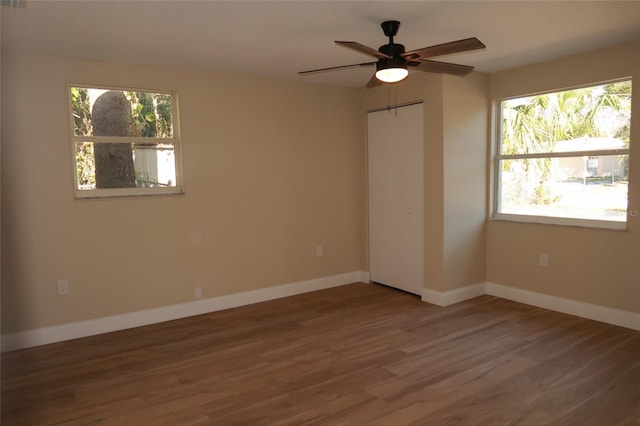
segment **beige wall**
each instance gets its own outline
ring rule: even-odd
[[[632,114],[628,231],[619,231],[560,226],[526,224],[489,221],[487,235],[487,281],[523,289],[634,312],[640,312],[640,197],[640,76],[640,41],[615,47],[490,75],[490,96],[493,101],[498,99],[628,77],[634,79]],[[549,254],[549,268],[538,267],[538,255],[543,252]]]
[[[441,292],[487,280],[492,282],[640,313],[640,215],[630,215],[628,232],[490,221],[486,225],[488,168],[487,139],[490,100],[640,74],[640,43],[636,43],[487,76],[478,72],[462,78],[415,72],[404,83],[367,90],[335,87],[181,69],[163,69],[3,53],[2,68],[2,332],[9,333],[190,301],[195,286],[202,286],[206,298],[358,270],[367,270],[366,213],[366,111],[422,99],[425,106],[425,288]],[[185,196],[74,201],[66,85],[67,81],[178,90],[180,99]],[[630,212],[640,212],[640,157],[634,148],[640,131],[640,102],[633,102]],[[56,295],[56,279],[70,279],[71,293],[63,298]],[[550,268],[537,267],[539,252],[550,253]],[[315,245],[324,245],[324,258],[315,258]],[[640,84],[634,85],[634,99],[640,99]]]
[[[424,220],[425,288],[437,291],[446,291],[467,285],[485,282],[485,235],[484,231],[486,215],[486,147],[488,106],[486,101],[488,78],[485,74],[475,73],[463,78],[415,72],[405,81],[394,85],[383,86],[363,91],[361,108],[366,129],[366,111],[420,100],[424,101],[424,186],[425,216]]]
[[[358,90],[252,77],[175,69],[162,69],[2,53],[2,332],[13,332],[193,301],[195,286],[202,286],[205,298],[364,269],[366,265],[364,244],[365,212],[364,148],[358,104]],[[185,195],[78,201],[73,199],[67,82],[89,83],[178,90],[180,106]],[[70,279],[71,294],[57,297],[56,280]],[[315,257],[315,245],[324,245],[324,258]]]
[[[444,120],[444,217],[444,291],[484,282],[486,278],[485,264],[486,260],[486,237],[485,230],[486,218],[487,192],[485,183],[487,179],[487,162],[488,106],[487,102],[488,84],[488,75],[480,73],[472,73],[463,78],[454,76],[444,76],[444,94],[443,100]]]

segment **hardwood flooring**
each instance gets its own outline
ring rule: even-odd
[[[417,297],[382,286],[359,283],[155,325],[2,354],[2,425],[181,425],[510,425],[579,425],[583,426],[640,425],[640,332],[608,325],[487,296],[443,308],[421,302]]]

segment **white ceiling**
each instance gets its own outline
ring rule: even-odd
[[[334,40],[356,41],[376,49],[388,41],[378,24],[391,18],[402,22],[395,41],[404,44],[408,50],[475,36],[487,46],[485,50],[434,58],[474,66],[480,71],[493,72],[640,38],[640,1],[176,1],[47,1],[23,0],[18,8],[2,7],[2,48],[108,61],[182,67],[191,67],[352,86],[364,86],[373,71],[369,69],[351,69],[303,77],[297,77],[296,71],[371,61],[376,59],[334,44]]]

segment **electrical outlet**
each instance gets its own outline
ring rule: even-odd
[[[57,289],[58,295],[64,295],[68,294],[70,290],[69,285],[69,281],[67,280],[58,280],[57,283]]]
[[[322,257],[323,255],[323,246],[320,245],[316,247],[316,257]]]
[[[545,268],[547,268],[549,263],[549,257],[547,253],[541,253],[539,256],[539,266]]]
[[[201,299],[202,297],[202,287],[195,287],[194,290],[194,298],[197,299]]]

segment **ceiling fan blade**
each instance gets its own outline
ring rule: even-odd
[[[474,67],[465,65],[456,64],[443,62],[427,60],[422,60],[418,62],[410,62],[408,65],[413,68],[423,72],[442,73],[451,74],[460,76],[464,76],[474,70]]]
[[[402,56],[409,60],[414,60],[420,58],[426,58],[450,54],[457,53],[486,48],[486,46],[476,38],[469,38],[460,40],[441,44],[405,52]]]
[[[361,44],[356,42],[348,41],[335,41],[335,43],[340,45],[374,57],[385,59],[391,59],[391,57],[374,49]]]
[[[367,62],[363,63],[347,65],[331,67],[318,69],[303,71],[296,73],[299,75],[306,75],[324,72],[334,71],[337,70],[355,68],[369,66],[374,65],[378,62]]]
[[[380,80],[376,78],[375,73],[368,82],[365,87],[368,89],[371,88],[382,85],[383,84]]]

